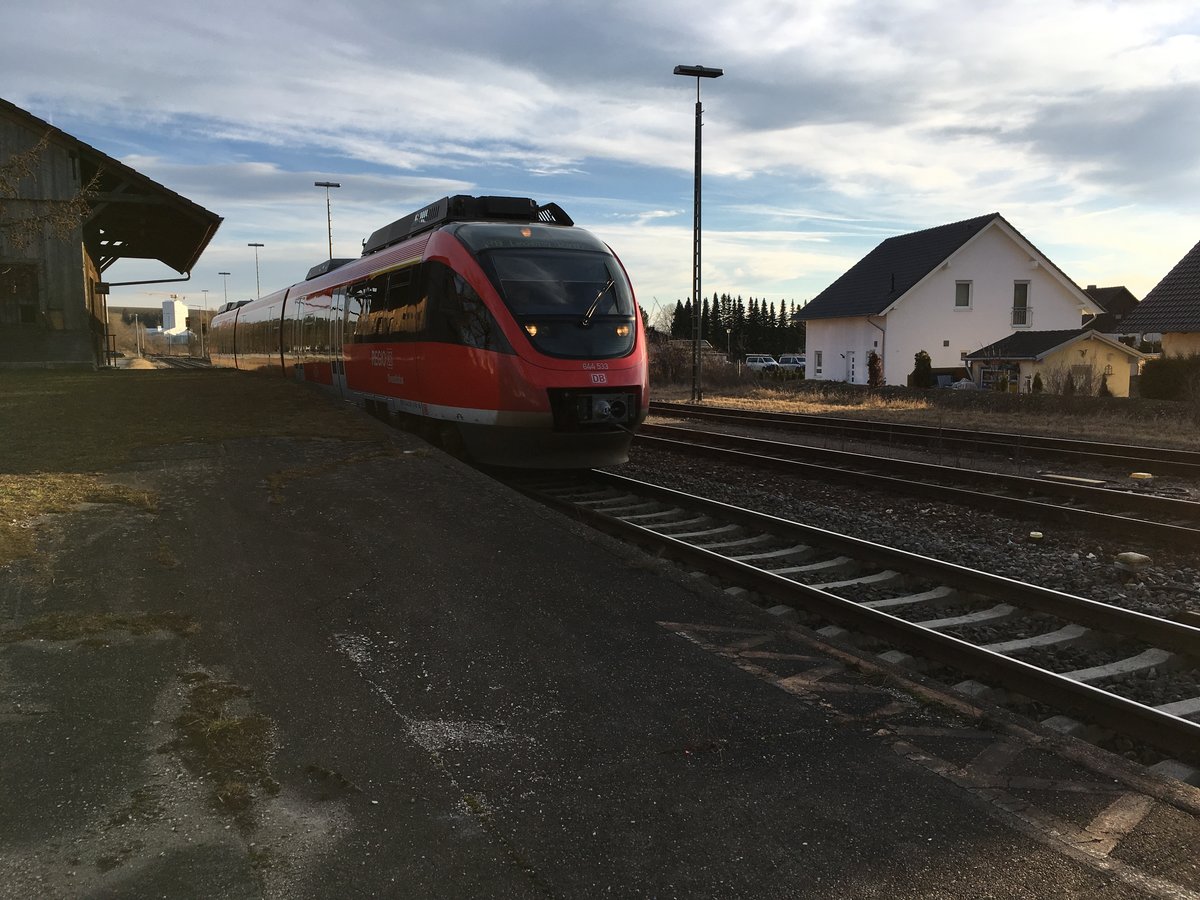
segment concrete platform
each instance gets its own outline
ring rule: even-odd
[[[747,897],[879,898],[1200,896],[1200,791],[1149,774],[1065,737],[1031,732],[930,691],[912,692],[743,600],[576,526],[406,435],[381,426],[373,444],[277,437],[170,446],[147,452],[110,477],[157,493],[155,513],[104,504],[54,519],[38,527],[39,555],[0,570],[0,739],[0,897]],[[12,636],[50,612],[79,631],[60,640]],[[92,614],[109,614],[101,633],[82,627]]]

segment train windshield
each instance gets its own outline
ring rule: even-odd
[[[547,355],[570,358],[609,358],[627,355],[634,346],[634,303],[631,289],[619,264],[609,253],[588,250],[524,247],[490,249],[479,255],[504,301],[535,347]]]

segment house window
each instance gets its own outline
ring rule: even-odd
[[[955,287],[955,301],[954,305],[956,309],[970,309],[972,301],[972,281],[957,281]]]
[[[1031,310],[1029,304],[1029,289],[1030,283],[1026,281],[1016,281],[1014,284],[1012,318],[1012,327],[1027,327],[1031,325]]]
[[[10,264],[0,266],[0,325],[32,325],[37,323],[37,315],[39,304],[38,270],[35,264]]]
[[[943,341],[943,347],[948,347],[950,346],[950,342],[948,339]]]
[[[818,350],[814,352],[814,374],[818,375],[822,374],[823,358],[823,351]]]

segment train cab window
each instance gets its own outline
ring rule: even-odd
[[[503,353],[513,353],[512,348],[495,318],[480,296],[463,276],[440,262],[430,261],[425,264],[425,284],[430,310],[428,339]]]
[[[530,248],[488,250],[481,255],[505,302],[535,349],[547,355],[563,358],[614,358],[626,355],[633,350],[636,334],[636,324],[632,292],[621,266],[611,254],[583,249]]]
[[[515,315],[576,315],[580,316],[633,315],[632,298],[623,274],[614,260],[599,253],[547,249],[542,250],[494,251],[488,254],[503,291],[504,298]]]

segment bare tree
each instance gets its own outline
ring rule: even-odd
[[[0,236],[5,237],[15,248],[24,248],[49,232],[58,239],[69,238],[89,214],[98,194],[100,170],[69,199],[61,200],[30,196],[22,190],[22,183],[34,177],[50,145],[50,133],[46,132],[30,149],[12,155],[0,165]]]

